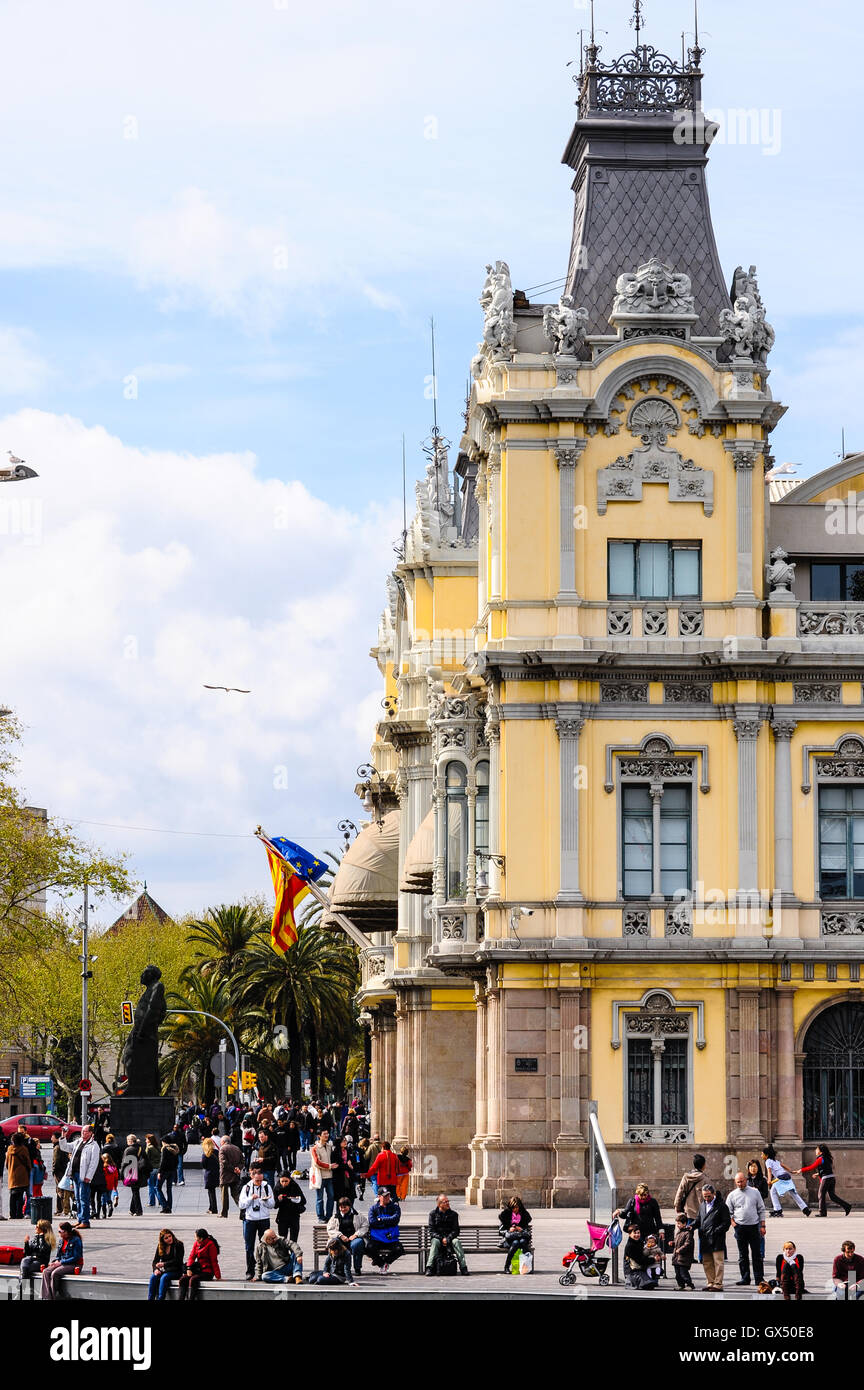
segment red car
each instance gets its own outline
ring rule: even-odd
[[[16,1131],[19,1125],[23,1123],[29,1135],[41,1143],[49,1142],[65,1129],[69,1138],[80,1133],[81,1125],[74,1123],[67,1123],[58,1117],[42,1113],[11,1116],[0,1123],[0,1128],[7,1139]]]

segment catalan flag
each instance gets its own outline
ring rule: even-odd
[[[271,943],[275,951],[284,954],[297,940],[295,913],[297,905],[310,892],[309,883],[320,879],[327,866],[300,846],[282,837],[267,838],[259,834],[267,853],[275,894],[275,905],[271,931]]]

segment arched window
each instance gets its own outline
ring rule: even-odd
[[[808,1030],[804,1044],[804,1140],[864,1139],[864,1005],[847,1002],[832,1006],[821,1013]]]
[[[466,895],[467,862],[468,856],[468,806],[466,784],[466,772],[463,765],[455,761],[447,764],[445,773],[446,821],[446,860],[445,867],[446,895],[448,900],[463,899]]]
[[[488,854],[489,848],[489,797],[490,765],[488,759],[477,763],[475,774],[476,788],[475,817],[475,850],[482,855]],[[484,860],[481,867],[485,865]]]

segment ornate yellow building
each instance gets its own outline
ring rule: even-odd
[[[643,1175],[667,1199],[696,1148],[726,1177],[770,1140],[796,1168],[808,1143],[829,1139],[849,1185],[864,1182],[864,1012],[860,976],[864,921],[864,557],[855,495],[864,487],[864,458],[855,456],[801,484],[771,481],[768,438],[785,409],[771,397],[767,360],[773,341],[752,268],[724,280],[711,226],[704,169],[713,131],[701,115],[701,49],[678,65],[646,45],[606,66],[588,45],[576,123],[563,159],[574,172],[575,220],[566,291],[557,305],[534,304],[513,288],[505,261],[489,266],[483,293],[484,328],[454,474],[437,437],[374,648],[387,690],[372,756],[385,792],[382,814],[358,836],[333,887],[333,902],[368,933],[361,999],[371,1031],[374,1125],[415,1150],[414,1191],[466,1188],[470,1202],[489,1207],[517,1189],[531,1202],[569,1205],[587,1200],[587,1105],[592,1098],[622,1186]]]

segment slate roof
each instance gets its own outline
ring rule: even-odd
[[[161,924],[169,923],[173,920],[148,892],[146,882],[143,891],[130,906],[112,925],[108,930],[112,932],[129,922],[141,922],[153,917]]]

